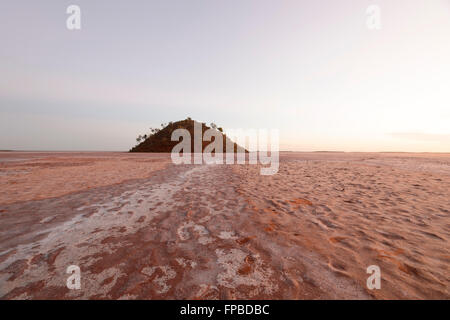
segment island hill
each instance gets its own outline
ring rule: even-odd
[[[218,127],[212,122],[210,127],[204,123],[200,123],[194,120],[187,118],[187,119],[175,122],[171,122],[166,125],[162,124],[162,129],[150,129],[151,133],[140,136],[136,139],[138,144],[129,151],[132,152],[145,152],[166,153],[170,153],[176,145],[180,143],[180,141],[171,141],[172,133],[177,129],[185,129],[190,132],[191,140],[191,152],[194,152],[194,125],[196,124],[201,125],[202,131],[202,138],[205,132],[205,131],[212,128],[218,132],[223,137],[223,153],[227,152],[226,147],[228,142],[234,145],[234,153],[239,152],[249,152],[230,140],[223,132],[222,128]],[[215,140],[214,136],[210,141],[202,141],[202,151]]]

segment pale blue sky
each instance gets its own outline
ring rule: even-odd
[[[276,128],[280,129],[281,149],[300,150],[389,151],[450,151],[450,0],[327,0],[305,1],[229,0],[129,1],[55,0],[0,2],[0,149],[47,150],[128,150],[135,142],[136,136],[161,123],[190,117],[208,123],[213,121],[226,128]],[[82,13],[82,31],[66,30],[66,7],[72,4],[80,5]],[[381,7],[382,30],[372,32],[366,28],[366,9],[372,3]]]

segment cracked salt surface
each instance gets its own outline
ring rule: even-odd
[[[251,292],[252,297],[262,292],[269,295],[275,292],[278,288],[278,285],[270,278],[273,274],[273,270],[263,264],[258,254],[252,255],[253,271],[244,275],[239,272],[241,271],[245,260],[248,256],[248,254],[238,249],[232,249],[228,250],[216,249],[216,254],[218,258],[218,264],[225,270],[218,274],[217,278],[219,285],[230,288],[236,288],[241,285],[246,286],[252,286],[256,287]]]
[[[79,213],[67,221],[58,225],[38,231],[36,235],[45,236],[36,242],[19,245],[0,254],[15,252],[0,263],[0,270],[5,270],[13,261],[26,260],[29,265],[31,260],[41,254],[45,256],[57,249],[63,249],[57,255],[56,264],[59,271],[63,270],[71,264],[77,264],[81,261],[86,261],[86,257],[92,256],[99,252],[112,254],[116,245],[101,242],[109,237],[116,236],[122,237],[137,232],[141,226],[140,219],[145,216],[147,224],[157,217],[161,211],[171,209],[174,204],[170,202],[171,196],[179,190],[184,179],[203,168],[195,167],[181,174],[172,182],[164,183],[154,186],[151,182],[145,183],[135,191],[127,191],[103,203],[96,203],[86,206],[82,206],[76,209]],[[50,274],[47,265],[28,270],[24,277],[30,281],[34,278],[39,278],[46,274]],[[83,266],[83,276],[96,278],[96,283],[104,279],[103,274],[109,274],[107,270],[99,274],[90,274],[88,267],[99,259],[91,258]],[[115,282],[123,274],[115,269],[111,269],[113,280],[108,286],[104,285],[99,291],[97,287],[96,293],[106,293]],[[9,277],[8,273],[1,273],[0,278],[0,286],[5,289]],[[163,278],[157,278],[156,282],[161,288],[158,292],[163,293],[168,291]],[[175,276],[169,267],[161,267],[170,279]],[[61,285],[61,279],[53,280],[47,275],[48,284]],[[202,234],[207,234],[206,229],[196,225],[194,229]],[[43,224],[51,221],[55,217],[51,216],[40,220]],[[14,286],[9,282],[8,287]],[[1,293],[6,293],[2,288]],[[157,202],[160,206],[154,206]],[[88,212],[94,210],[93,214]]]

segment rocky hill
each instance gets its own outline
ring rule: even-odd
[[[197,123],[202,125],[202,137],[206,130],[211,128],[204,123],[200,123],[188,118],[188,119],[170,123],[161,129],[153,129],[149,135],[144,135],[142,140],[138,138],[139,144],[132,148],[129,152],[146,152],[169,153],[172,151],[173,147],[179,143],[179,141],[171,141],[172,132],[177,129],[184,129],[188,130],[191,136],[191,152],[194,152],[194,124]],[[217,130],[223,136],[223,152],[226,153],[226,145],[227,141],[232,141],[224,134],[222,134],[222,129],[212,124],[215,130]],[[232,142],[234,146],[234,154],[239,150],[249,152],[245,149]],[[213,141],[202,141],[202,152],[205,147]]]

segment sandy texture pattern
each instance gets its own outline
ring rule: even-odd
[[[318,153],[301,155],[286,154],[280,165],[279,174],[269,177],[263,177],[258,174],[258,168],[253,166],[239,166],[235,168],[243,180],[239,190],[253,206],[255,211],[268,213],[261,219],[266,231],[275,235],[276,241],[283,243],[291,243],[320,254],[334,274],[355,280],[363,287],[367,280],[366,267],[377,264],[382,270],[382,290],[374,290],[369,292],[373,297],[395,299],[433,299],[449,297],[450,227],[450,158],[444,155],[366,154],[349,154]]]
[[[61,196],[73,192],[120,183],[127,180],[150,177],[153,171],[163,169],[169,162],[167,155],[140,156],[121,153],[81,153],[77,154],[67,153],[58,153],[54,154],[44,153],[13,153],[4,153],[0,160],[0,204],[7,204],[22,201],[35,200]]]
[[[19,154],[1,153],[0,158],[3,188],[8,195],[0,203],[0,299],[335,299],[422,299],[449,298],[450,226],[450,155],[307,153],[282,153],[279,174],[261,177],[258,165],[172,165],[169,155],[139,154]],[[366,267],[377,264],[381,269],[381,290],[367,290]],[[81,290],[68,290],[66,268],[77,264],[81,270]],[[13,177],[19,182],[5,185]]]

